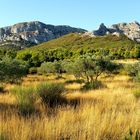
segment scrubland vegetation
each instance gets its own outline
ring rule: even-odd
[[[42,44],[38,46],[19,51],[15,49],[5,48],[0,48],[0,54],[1,58],[0,63],[0,140],[140,140],[140,59],[140,44],[130,40],[124,36],[108,36],[93,38],[79,34],[71,34]],[[125,59],[123,58],[132,58],[130,59]]]
[[[111,62],[108,60],[101,58],[88,57],[74,61],[63,62],[63,68],[60,62],[55,61],[55,63],[43,64],[40,68],[36,68],[39,74],[33,74],[22,78],[23,75],[19,76],[19,80],[21,78],[21,82],[9,84],[9,83],[3,84],[5,92],[0,94],[0,140],[50,140],[122,140],[139,140],[140,136],[139,132],[140,128],[140,98],[139,71],[139,63],[128,65],[130,64],[123,65]],[[98,86],[92,86],[86,90],[82,90],[87,83],[92,84],[97,82],[101,83]],[[100,73],[101,73],[97,79],[96,76]],[[106,66],[109,66],[109,70]],[[67,68],[70,68],[68,72]]]

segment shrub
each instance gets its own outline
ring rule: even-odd
[[[4,86],[0,84],[0,92],[4,92]]]
[[[46,62],[42,63],[40,67],[38,69],[38,73],[43,74],[56,74],[57,78],[62,78],[63,69],[61,63],[62,62],[56,61],[52,62]]]
[[[99,89],[105,87],[105,85],[102,85],[104,84],[100,81],[95,81],[93,82],[89,82],[85,83],[85,84],[82,88],[82,90],[86,90]]]
[[[36,91],[37,89],[37,92],[41,98],[44,104],[50,107],[54,107],[58,105],[62,105],[62,104],[66,103],[66,99],[64,98],[62,94],[65,90],[64,85],[59,83],[43,83],[39,85],[38,84]]]
[[[80,84],[84,83],[84,80],[80,79],[75,79],[77,80],[68,80],[64,83],[69,84],[76,83]]]
[[[20,81],[23,76],[27,75],[28,66],[25,64],[19,61],[10,59],[8,58],[6,58],[1,61],[0,62],[0,81],[3,82],[11,82],[11,83]]]
[[[29,70],[29,74],[37,74],[37,67],[31,67]]]
[[[140,98],[140,87],[138,90],[137,88],[134,92],[134,96],[137,98]]]
[[[140,62],[130,65],[127,65],[126,68],[127,74],[131,77],[132,77],[133,80],[139,82],[140,82]]]
[[[73,61],[69,62],[70,61],[66,62],[65,61],[64,68],[67,73],[73,74],[76,78],[80,78],[80,77],[84,79],[85,81],[90,82],[98,81],[98,79],[101,75],[102,74],[104,73],[109,74],[116,72],[118,69],[119,68],[118,65],[112,62],[107,58],[100,57],[87,55],[82,55],[84,56],[80,57],[77,59]]]
[[[18,105],[19,113],[24,116],[29,115],[31,115],[34,111],[35,113],[35,105],[34,107],[36,99],[36,95],[34,93],[34,89],[29,87],[16,86],[13,90],[12,88],[12,94],[13,92],[16,96],[17,101]]]

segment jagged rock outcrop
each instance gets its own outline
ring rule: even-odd
[[[102,23],[99,28],[98,30],[94,31],[93,32],[94,35],[97,36],[103,36],[109,33],[110,32],[108,28],[103,24],[105,23]]]
[[[101,24],[98,30],[94,31],[93,30],[93,35],[98,36],[103,36],[107,34],[111,34],[119,36],[120,34],[124,34],[125,35],[132,40],[139,42],[140,42],[140,25],[139,23],[135,21],[136,22],[128,23],[123,23],[115,24],[108,28],[103,24]]]
[[[69,26],[61,26],[47,25],[43,23],[38,21],[33,21],[35,22],[27,22],[16,24],[12,26],[1,28],[0,29],[0,42],[9,41],[7,40],[14,41],[19,41],[23,40],[28,41],[32,43],[36,43],[36,44],[48,41],[59,37],[67,34],[76,32],[81,33],[86,32],[86,30],[78,28],[74,28]]]

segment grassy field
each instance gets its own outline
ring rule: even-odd
[[[65,95],[68,100],[78,103],[78,105],[74,106],[72,105],[60,106],[54,109],[46,108],[39,100],[36,102],[37,112],[29,117],[25,117],[18,114],[17,107],[17,103],[14,95],[10,93],[10,89],[14,87],[14,85],[6,85],[6,92],[0,94],[0,140],[123,140],[129,134],[129,130],[132,129],[133,133],[140,129],[140,99],[135,97],[133,93],[136,89],[139,90],[139,85],[129,80],[129,77],[122,75],[123,76],[119,75],[111,77],[102,77],[101,79],[107,86],[106,88],[84,92],[80,91],[81,84],[65,84],[66,90],[67,88]],[[60,83],[64,83],[68,79],[73,79],[72,76],[65,75],[63,79],[55,80],[53,76],[46,77],[46,76],[29,75],[28,77],[24,78],[22,85],[28,87],[35,86],[41,82],[51,81]]]

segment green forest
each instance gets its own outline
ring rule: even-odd
[[[20,60],[27,63],[30,67],[37,67],[41,65],[41,63],[46,62],[50,62],[62,60],[67,59],[72,59],[77,58],[80,56],[87,54],[99,56],[108,56],[111,60],[118,59],[125,59],[136,58],[136,59],[140,58],[140,44],[127,38],[126,36],[122,35],[118,36],[112,35],[108,35],[101,37],[97,37],[95,38],[81,34],[76,33],[72,33],[61,37],[57,39],[47,42],[34,46],[26,48],[22,50],[16,49],[18,48],[6,47],[0,47],[0,53],[1,59],[4,57],[11,57],[9,58]]]

